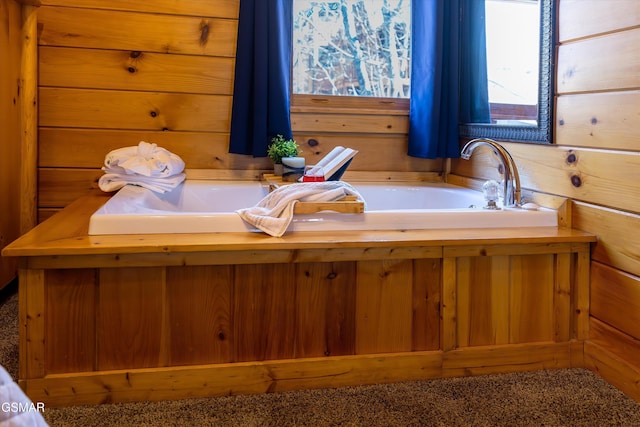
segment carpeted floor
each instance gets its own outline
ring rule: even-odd
[[[303,391],[246,396],[237,396],[164,402],[120,404],[63,408],[45,408],[44,417],[53,426],[349,426],[580,426],[589,427],[620,426],[640,426],[640,405],[589,371],[581,369],[561,370],[399,383],[392,384]],[[13,287],[0,293],[0,362],[15,379],[17,375],[17,296]]]

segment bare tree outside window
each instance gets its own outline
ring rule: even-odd
[[[408,98],[410,81],[411,19],[410,0],[342,0],[336,1],[294,0],[293,31],[293,66],[292,77],[294,94],[328,95],[391,98]]]

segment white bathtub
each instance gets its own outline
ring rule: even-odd
[[[367,210],[362,214],[343,214],[332,212],[323,212],[311,215],[296,215],[287,231],[389,230],[396,229],[490,228],[545,226],[557,226],[557,216],[555,211],[543,209],[532,211],[517,209],[494,211],[481,209],[485,203],[481,193],[468,189],[444,183],[395,184],[383,183],[358,183],[354,185],[366,200]],[[191,233],[259,231],[245,223],[234,210],[253,206],[268,193],[268,188],[259,182],[245,181],[210,181],[187,180],[172,192],[161,195],[137,186],[125,186],[90,217],[89,235],[120,234]]]

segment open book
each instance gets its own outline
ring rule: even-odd
[[[340,180],[341,176],[346,170],[353,157],[359,152],[350,148],[346,148],[341,146],[337,146],[320,160],[317,164],[307,171],[307,175],[315,176],[324,175],[324,179],[327,181],[335,181]]]

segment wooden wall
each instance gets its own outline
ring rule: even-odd
[[[0,250],[20,235],[20,198],[19,191],[20,167],[20,104],[19,87],[21,52],[21,6],[13,0],[0,0],[0,62],[2,69],[0,73],[0,244]],[[16,276],[16,259],[3,257],[0,260],[0,289]]]
[[[39,162],[39,211],[41,220],[95,186],[105,154],[113,148],[135,145],[141,140],[153,142],[179,154],[185,161],[188,169],[207,169],[217,177],[240,177],[253,179],[271,167],[271,161],[227,153],[230,124],[239,0],[209,0],[134,2],[123,0],[44,0],[39,11],[39,93],[40,97]],[[406,156],[406,115],[382,116],[351,109],[324,115],[314,108],[301,106],[293,115],[294,134],[310,164],[338,145],[350,146],[361,151],[350,169],[376,171],[441,171],[441,162],[411,159]]]
[[[573,227],[595,233],[599,239],[592,252],[590,342],[585,349],[585,363],[615,385],[640,400],[640,308],[640,137],[640,3],[636,0],[559,0],[559,40],[557,64],[555,131],[554,146],[542,146],[512,143],[507,145],[518,165],[524,187],[546,193],[568,197],[574,200],[572,219]],[[458,174],[471,177],[492,176],[492,160],[480,157],[473,162],[455,161],[451,169]]]

